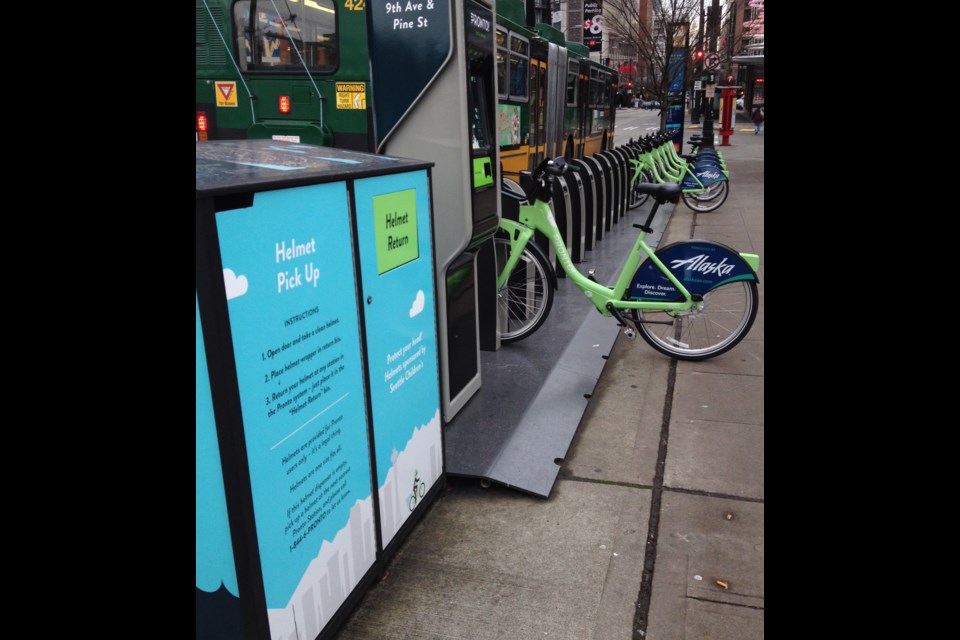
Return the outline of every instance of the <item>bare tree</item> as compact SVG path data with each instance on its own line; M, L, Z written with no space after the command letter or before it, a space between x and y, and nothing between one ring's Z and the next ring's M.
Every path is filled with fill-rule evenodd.
M694 41L689 32L698 30L702 0L604 0L604 21L611 40L616 40L621 51L629 51L635 56L636 82L641 86L645 95L654 97L665 108L671 85L676 76L679 52L689 45L692 49ZM684 54L680 62L684 71L684 85L692 81L692 57ZM662 107L660 114L660 127L665 128L666 110Z

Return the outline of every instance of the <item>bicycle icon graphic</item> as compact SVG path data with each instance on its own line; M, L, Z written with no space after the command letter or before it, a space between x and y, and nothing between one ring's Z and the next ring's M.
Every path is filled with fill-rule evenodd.
M408 494L406 502L411 513L420 499L422 499L426 491L425 483L415 476L414 480L413 491L412 493Z

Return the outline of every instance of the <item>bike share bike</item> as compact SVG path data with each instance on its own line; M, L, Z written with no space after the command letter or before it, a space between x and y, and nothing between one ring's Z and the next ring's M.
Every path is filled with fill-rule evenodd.
M632 187L643 182L660 183L678 183L682 189L681 196L686 206L699 213L712 212L719 208L727 198L729 191L728 172L720 154L712 149L700 149L696 155L678 155L669 133L651 134L636 142L631 141L627 146L637 153L637 158L629 161L634 167L628 209L636 208L646 201L648 196Z
M518 221L500 219L500 233L495 239L498 259L504 264L497 281L502 343L520 340L532 334L544 323L550 311L557 282L551 263L532 239L536 230L547 236L565 273L602 315L614 317L624 328L624 333L633 340L638 332L656 351L680 360L704 360L724 353L740 342L751 329L758 310L757 270L760 262L756 254L740 253L720 243L700 240L687 240L667 245L654 252L644 241L659 206L668 201L676 202L684 190L678 183L637 183L633 188L655 200L645 223L633 225L641 230L613 287L602 286L593 276L580 273L573 264L550 206L554 177L578 168L558 158L544 160L532 174L532 192L528 194L516 183L503 177L503 194L520 201Z

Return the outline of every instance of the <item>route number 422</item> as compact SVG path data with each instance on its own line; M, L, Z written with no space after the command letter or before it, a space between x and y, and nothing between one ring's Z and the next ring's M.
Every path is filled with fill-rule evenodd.
M345 0L345 5L344 5L347 10L358 11L363 11L365 2L365 0Z

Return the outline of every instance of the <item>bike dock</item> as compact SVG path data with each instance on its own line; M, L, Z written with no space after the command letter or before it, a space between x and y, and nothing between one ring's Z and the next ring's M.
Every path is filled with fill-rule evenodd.
M495 351L481 351L482 388L444 429L447 474L493 482L538 496L548 497L621 328L613 318L601 316L589 303L585 304L582 292L561 280L551 312L545 324L533 335ZM581 271L595 270L595 276L600 282L613 281L637 236L631 222L642 221L652 207L652 199L633 212L626 209L628 157L634 157L626 145L613 152L604 152L576 163L592 169L590 175L579 174L579 181L558 176L554 192L554 207L561 203L558 224L570 250ZM675 206L667 204L660 207L646 241L655 248ZM593 189L589 201L606 205L586 208L585 179ZM585 229L591 229L591 250L586 250ZM563 277L562 269L556 269L559 278ZM549 252L555 266L555 253ZM511 217L505 206L504 217Z

